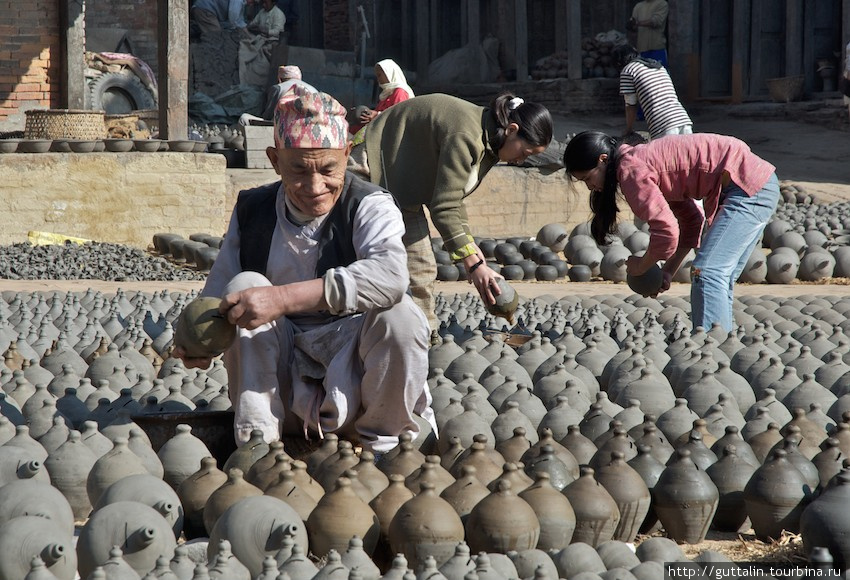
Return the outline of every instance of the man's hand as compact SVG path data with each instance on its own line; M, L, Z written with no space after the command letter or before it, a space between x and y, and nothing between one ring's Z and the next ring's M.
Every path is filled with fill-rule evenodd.
M189 357L184 348L180 345L175 345L172 355L173 357L181 359L186 368L200 368L205 369L209 368L212 362L212 358L200 357Z
M367 124L374 120L378 116L378 112L373 110L366 110L361 113L360 118L361 123Z
M645 266L642 257L631 255L627 260L626 265L627 273L633 276L640 276L644 274L648 271L651 264Z
M225 315L231 323L248 330L253 330L262 325L276 320L285 314L285 304L282 297L281 287L277 286L260 287L250 288L226 295L221 301L220 312Z

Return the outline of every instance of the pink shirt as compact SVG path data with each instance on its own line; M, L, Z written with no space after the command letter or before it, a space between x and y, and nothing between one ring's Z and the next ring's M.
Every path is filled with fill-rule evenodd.
M712 134L694 134L667 136L644 145L622 146L618 170L619 185L626 200L636 216L648 223L650 230L650 242L646 253L657 260L669 258L679 246L694 248L699 247L703 221L711 224L718 208L724 171L728 173L734 183L750 196L755 195L767 182L775 170L774 166L755 155L744 142L732 137ZM694 200L703 200L704 214Z

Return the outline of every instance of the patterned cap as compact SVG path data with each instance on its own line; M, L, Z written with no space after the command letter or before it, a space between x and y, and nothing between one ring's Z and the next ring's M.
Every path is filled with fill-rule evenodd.
M275 143L278 148L301 148L344 149L347 145L348 126L345 108L327 93L313 91L298 85L293 85L280 99L274 115L275 135Z
M288 65L286 66L280 66L278 69L278 78L280 82L287 80L302 80L302 73L299 67L294 65Z

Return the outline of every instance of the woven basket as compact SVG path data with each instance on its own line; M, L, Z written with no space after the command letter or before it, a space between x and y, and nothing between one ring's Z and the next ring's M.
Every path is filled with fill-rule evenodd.
M28 139L73 139L90 140L103 138L106 134L103 111L47 109L26 110L26 122L24 136Z
M770 95L774 102L785 103L801 100L803 94L804 78L804 75L794 76L769 79L765 79Z

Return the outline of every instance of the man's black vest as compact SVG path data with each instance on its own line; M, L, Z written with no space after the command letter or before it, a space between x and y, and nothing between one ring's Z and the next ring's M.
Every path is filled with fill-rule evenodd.
M240 235L240 263L243 271L255 271L265 275L273 233L277 226L276 199L280 181L253 189L240 191L236 204L236 212ZM319 254L316 269L316 278L321 277L328 269L348 265L357 260L353 239L353 226L356 213L360 203L366 196L382 189L375 185L367 182L347 172L342 193L321 227L318 246Z

